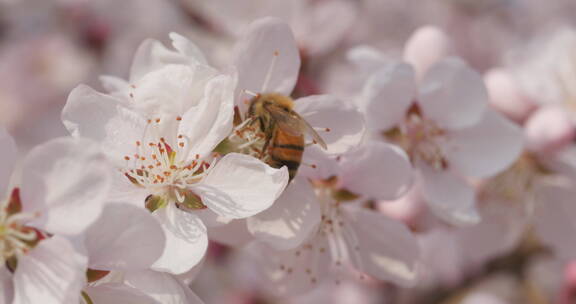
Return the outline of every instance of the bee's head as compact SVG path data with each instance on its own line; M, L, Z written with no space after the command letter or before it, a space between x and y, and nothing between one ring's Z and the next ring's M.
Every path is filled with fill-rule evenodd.
M292 111L294 104L293 100L289 97L276 93L268 93L266 94L260 94L252 98L248 112L250 116L251 115L259 116L264 115L268 112L265 108L271 106L278 107L287 112Z

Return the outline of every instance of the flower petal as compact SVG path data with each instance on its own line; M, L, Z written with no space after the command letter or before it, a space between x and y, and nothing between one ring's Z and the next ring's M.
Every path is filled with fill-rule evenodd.
M318 56L335 49L346 35L356 20L357 13L357 6L353 3L343 0L338 0L334 1L324 1L300 5L302 8L296 16L296 21L291 22L296 34L298 41L311 57ZM338 22L333 21L338 20Z
M21 194L24 212L39 213L39 217L34 220L29 224L43 229L51 233L68 235L80 233L90 225L99 217L110 188L112 168L96 144L88 140L68 137L52 140L33 149L26 158L23 165Z
M288 183L288 172L286 168L277 169L273 168L253 157L236 153L230 153L225 156L209 171L207 176L199 183L193 186L193 190L200 195L204 204L219 215L230 218L245 218L258 213L268 208L280 195Z
M353 192L370 198L388 200L398 198L408 190L412 182L413 172L411 165L405 153L400 149L394 146L381 142L371 141L357 149L344 155L341 162L342 172L340 175L341 181L341 185L346 189Z
M387 63L387 58L378 50L374 48L367 45L360 45L349 50L346 55L348 61L349 61L359 68L361 72L371 73L375 71L380 68Z
M269 290L281 296L285 295L292 296L309 291L319 286L323 280L328 279L329 270L332 260L329 251L330 246L325 238L314 238L309 242L307 247L301 246L291 250L280 251L273 249L265 244L254 242L248 246L244 252L246 260L251 262L257 270L257 274L261 284L265 290Z
M195 59L199 63L206 65L207 61L204 55L198 46L185 37L175 32L170 32L169 36L172 41L173 46L180 54L184 55L190 59Z
M278 18L266 17L253 22L248 28L246 34L239 41L234 49L234 62L239 74L238 88L235 96L243 97L242 90L248 90L257 93L275 92L288 96L290 95L296 83L300 66L300 60L298 48L289 26ZM239 99L236 104L242 105Z
M186 272L201 261L207 249L208 243L206 228L200 219L192 213L183 211L179 209L173 204L169 204L165 208L161 208L153 213L160 222L164 231L166 239L166 244L161 257L152 265L152 269L175 274L181 274Z
M375 212L351 206L347 206L344 210L346 215L352 223L357 237L358 246L356 250L362 262L356 265L362 271L381 280L391 281L404 286L411 286L415 284L417 265L419 258L419 249L417 240L405 225L398 221L394 220Z
M122 79L118 77L106 75L104 75L99 77L100 83L101 81L102 86L108 93L113 94L120 94L123 96L125 96L129 89L129 83L123 79Z
M160 118L164 115L173 119L181 115L191 108L198 105L205 97L207 87L210 82L218 73L209 67L197 65L192 66L184 65L166 65L146 74L142 76L140 80L130 86L129 96L131 105L140 114L148 118ZM231 96L234 89L232 85L229 93Z
M14 290L12 274L10 272L6 267L1 267L0 270L0 304L8 304L13 303Z
M170 64L192 65L203 64L205 60L197 48L189 41L186 38L174 33L169 34L176 51L166 48L163 44L156 40L150 39L144 41L139 47L134 57L130 72L130 84L139 80L145 75L158 69Z
M461 178L449 171L437 170L423 163L418 163L417 167L419 171L419 178L424 196L427 200L430 208L437 216L450 223L457 225L471 225L479 222L480 218L475 208L475 192L473 187L468 184Z
M483 200L479 207L482 221L476 225L468 227L461 227L455 231L458 243L462 248L462 256L468 265L482 265L488 261L503 255L513 250L521 241L530 217L527 213L525 204L516 204L504 201L499 201Z
M301 176L315 180L322 179L327 179L340 173L340 168L336 159L336 157L329 155L318 145L315 145L306 147L304 152L302 162L310 165L301 165L298 170L296 177Z
M470 68L462 60L455 58L451 58L442 60L430 68L430 69L424 76L420 88L420 98L419 103L425 116L433 119L439 126L450 129L458 129L476 124L482 117L487 106L488 100L488 95L487 90L484 85L482 77L476 72Z
M209 227L208 234L210 240L223 244L234 247L242 247L248 244L252 241L254 241L254 236L248 231L247 226L246 219L238 219L229 221L230 222L226 224L217 226Z
M256 238L265 242L274 248L280 250L285 250L294 248L302 244L315 230L320 222L320 208L314 191L306 179L295 178L292 182L276 201L273 206L262 212L254 216L247 219L247 225L249 230Z
M173 276L165 273L150 271L141 271L137 272L131 272L126 274L125 279L126 283L153 298L159 303L166 304L201 304L203 303L192 291L189 287L184 285Z
M120 166L125 165L124 156L137 153L136 141L142 138L146 125L146 120L138 114L130 110L123 105L121 100L108 95L101 94L86 85L81 85L72 90L62 113L62 119L65 126L73 136L90 138L101 143L106 154Z
M50 304L73 303L79 303L81 290L86 283L86 277L85 273L87 264L87 258L75 251L73 245L67 240L58 236L53 237L42 241L26 255L19 258L17 269L14 275L14 285L15 291L13 304L30 304L43 303Z
M351 148L357 146L361 141L365 131L363 115L356 109L336 98L329 95L314 95L295 100L295 110L312 126L318 129L317 132L321 138L325 141L328 147L327 152L334 154L344 153Z
M359 100L359 106L366 117L367 128L372 132L380 134L383 131L391 129L403 120L409 107L414 101L416 97L416 86L414 69L410 65L403 63L395 63L386 65L374 72L368 79L363 88L362 94Z
M536 224L535 229L540 239L544 244L548 245L557 256L563 259L573 259L576 255L576 244L571 240L576 231L576 224L573 219L576 214L576 206L573 200L576 193L574 191L574 185L570 183L557 185L540 187L538 193L538 199L535 211L534 219Z
M451 132L449 142L444 148L445 155L448 160L448 164L465 176L478 177L488 177L494 175L510 166L518 157L523 149L523 133L520 127L516 125L496 112L491 110L487 110L483 118L476 125Z
M158 303L157 301L136 289L120 283L107 283L94 286L86 286L85 291L94 303L119 304L154 304Z
M225 138L230 134L232 129L233 109L234 96L233 95L236 79L227 75L222 75L214 78L207 83L204 96L198 105L185 112L181 120L178 133L187 137L187 144L190 145L189 150L188 161L193 161L196 154L203 157L209 153Z
M141 207L145 206L145 202L146 198L150 195L150 190L143 187L137 186L130 181L123 173L118 171L112 173L112 184L107 201L129 203L137 207Z
M122 203L112 203L105 207L101 216L86 232L84 241L89 257L89 268L103 270L135 270L147 268L155 262L163 252L165 243L165 236L158 221L145 209Z
M0 157L2 158L2 162L0 162L0 196L2 199L6 198L7 192L12 174L13 169L17 159L17 148L15 143L13 139L9 133L2 127L0 127L0 148L1 146Z

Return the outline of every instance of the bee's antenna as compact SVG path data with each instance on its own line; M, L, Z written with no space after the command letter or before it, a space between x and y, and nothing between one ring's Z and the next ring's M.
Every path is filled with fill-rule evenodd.
M272 61L268 70L262 87L261 92L266 92L268 86L274 69L276 64L277 59L279 55L279 51L277 49L273 54Z

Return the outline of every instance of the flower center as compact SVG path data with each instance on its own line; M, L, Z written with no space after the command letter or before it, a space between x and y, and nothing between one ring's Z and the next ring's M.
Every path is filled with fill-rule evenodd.
M442 143L446 140L446 133L432 121L425 118L418 112L410 111L403 123L397 127L386 131L383 134L386 139L402 147L407 153L413 162L417 159L426 163L434 168L439 170L447 168L448 164L441 147Z
M550 176L550 172L545 169L540 165L535 157L529 154L523 154L511 167L491 179L483 188L481 194L482 196L493 197L512 202L530 202L534 196L534 185L547 176Z
M187 137L181 134L170 137L164 137L159 134L171 132L160 132L170 130L170 126L163 126L161 119L149 120L147 128L142 139L134 143L137 152L133 155L125 155L126 166L120 170L134 185L145 188L151 192L146 202L147 207L154 210L165 205L170 202L184 204L188 207L196 209L203 206L198 205L199 198L188 189L189 185L196 183L204 177L211 164L203 160L199 154L191 156L190 147ZM175 121L180 121L181 117L177 117Z
M27 253L30 249L34 247L40 238L37 232L32 228L24 226L23 223L35 217L35 215L26 213L21 213L21 207L19 197L19 191L17 188L13 190L10 200L2 202L0 210L0 265L7 264L10 269L14 270L16 258Z

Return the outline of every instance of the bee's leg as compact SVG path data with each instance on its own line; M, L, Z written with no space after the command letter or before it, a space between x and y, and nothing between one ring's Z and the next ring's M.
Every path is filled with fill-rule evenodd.
M264 154L268 149L269 143L271 142L271 138L269 137L267 137L263 147L261 151L260 152L260 159L263 159L264 155Z

